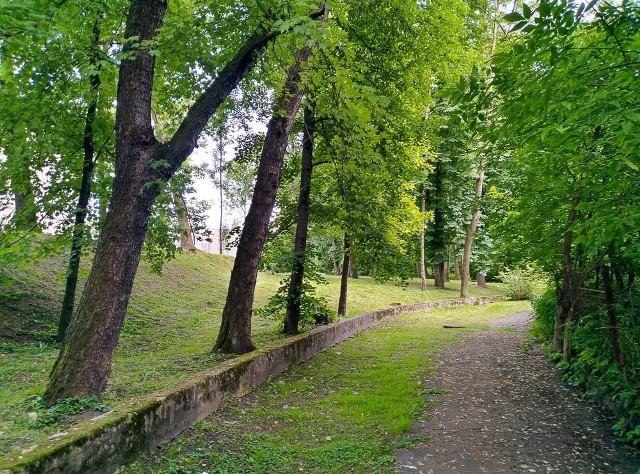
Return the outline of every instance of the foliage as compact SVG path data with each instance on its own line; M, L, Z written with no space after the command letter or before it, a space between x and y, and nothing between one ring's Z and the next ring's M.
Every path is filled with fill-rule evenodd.
M328 285L327 281L318 271L318 269L313 259L309 258L305 263L303 280L300 295L300 317L299 324L303 329L321 324L327 324L331 322L335 319L335 315L328 305L328 301L324 296L319 296L316 292L316 285ZM278 289L274 295L270 297L266 305L262 308L254 310L254 314L265 317L275 319L279 322L282 328L287 310L290 278L284 278L280 283ZM294 255L289 255L287 268L292 268Z
M542 340L547 341L551 340L553 336L557 306L555 290L549 287L542 294L537 297L532 298L532 305L535 311L535 319L532 325L532 331L533 335Z
M539 295L546 285L546 279L544 274L531 267L527 267L522 269L515 269L511 270L507 269L499 274L498 277L506 286L506 296L511 300L530 300Z
M37 396L29 405L28 410L36 414L35 420L31 424L31 428L39 428L59 422L62 417L72 415L76 415L91 410L102 412L107 412L110 408L95 397L82 398L76 397L62 400L49 408L46 408L41 397Z

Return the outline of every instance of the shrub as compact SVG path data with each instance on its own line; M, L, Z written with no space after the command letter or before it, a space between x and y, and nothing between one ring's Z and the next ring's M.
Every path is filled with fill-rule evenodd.
M299 323L301 328L329 323L335 319L332 310L329 308L327 299L316 294L316 286L313 284L327 284L326 279L316 270L316 266L313 261L307 260L305 267L305 272L302 284L300 307L300 318ZM254 310L254 314L277 320L283 326L287 308L288 300L288 294L290 278L286 277L281 281L278 289L274 295L269 298L267 305L261 309Z
M556 295L553 288L547 288L541 295L532 299L532 303L535 313L535 318L532 327L532 332L535 337L544 340L549 340L553 337L557 306Z
M543 291L546 286L546 278L540 272L530 267L523 269L507 270L499 274L499 278L507 287L506 295L511 300L524 300L531 299L537 294Z

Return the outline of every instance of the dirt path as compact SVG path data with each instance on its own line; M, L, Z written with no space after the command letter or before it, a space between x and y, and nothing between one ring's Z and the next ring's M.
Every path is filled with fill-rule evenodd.
M493 473L508 472L540 473L551 472L574 473L639 473L640 459L634 457L612 441L611 422L595 408L578 400L576 393L563 385L554 369L537 346L530 345L526 329L530 314L523 313L496 323L493 331L471 336L442 352L437 359L439 370L427 383L437 402L427 420L418 422L412 429L414 434L430 435L432 439L413 448L400 451L396 457L396 473ZM512 326L515 330L506 331L500 327Z

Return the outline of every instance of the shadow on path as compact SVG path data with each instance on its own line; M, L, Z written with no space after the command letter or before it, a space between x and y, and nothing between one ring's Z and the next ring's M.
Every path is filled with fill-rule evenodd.
M578 394L561 383L556 370L526 333L531 313L523 313L496 322L492 331L465 337L458 343L441 352L437 358L438 372L426 382L430 393L441 393L434 396L437 403L430 411L430 417L414 425L411 433L431 436L432 440L399 452L396 457L396 473L499 473L503 472L528 473L560 472L565 473L636 473L640 467L640 461L614 442L610 421L598 409L578 399Z

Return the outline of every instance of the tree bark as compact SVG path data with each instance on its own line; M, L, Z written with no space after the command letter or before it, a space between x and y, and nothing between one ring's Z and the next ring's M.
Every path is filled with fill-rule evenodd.
M487 288L486 279L486 275L480 272L476 274L478 275L477 276L476 278L477 286L480 288Z
M347 309L348 278L349 272L349 266L351 247L351 240L349 235L345 233L344 240L344 247L343 264L341 278L341 282L338 309L338 316L345 316Z
M233 267L225 306L223 310L221 327L213 350L240 354L252 351L255 347L251 340L251 314L259 261L266 236L269 222L273 209L289 135L299 107L303 92L300 86L302 69L311 55L311 47L305 46L298 52L294 63L290 69L283 90L268 126L260 161L256 183L250 208L245 221Z
M442 261L433 265L434 271L434 283L436 288L445 289L445 265L444 261Z
M248 40L192 105L172 138L165 144L159 143L154 136L151 120L151 99L155 61L154 55L136 45L153 39L162 22L167 6L167 0L131 0L124 38L137 38L137 42L127 41L122 52L131 54L122 60L119 72L116 115L116 155L113 191L103 229L97 244L93 265L76 312L67 330L64 344L50 375L44 398L47 407L67 397L100 395L106 386L113 356L125 315L147 228L152 206L159 192L159 183L168 180L194 149L197 139L210 117L252 67L259 51L278 35L278 31L255 34ZM322 12L312 15L317 18Z
M609 267L603 264L601 270L604 287L607 312L608 316L609 330L612 346L612 350L614 359L618 365L618 369L624 374L624 362L620 339L620 333L617 314L615 306L615 300Z
M63 343L66 331L72 317L74 308L84 234L84 226L88 210L88 204L91 194L91 183L95 161L94 125L96 116L99 94L101 83L97 54L99 45L101 14L100 12L94 24L92 38L92 45L94 52L91 58L91 64L99 70L89 78L91 96L85 120L83 143L83 164L81 182L72 235L71 249L67 268L65 289L58 328L57 343Z
M298 327L300 316L300 308L306 259L306 247L307 241L311 183L313 165L312 161L313 157L314 123L313 111L308 105L304 111L304 121L302 147L301 177L298 207L292 271L288 293L287 308L284 326L284 333L288 335L296 335L299 331Z

